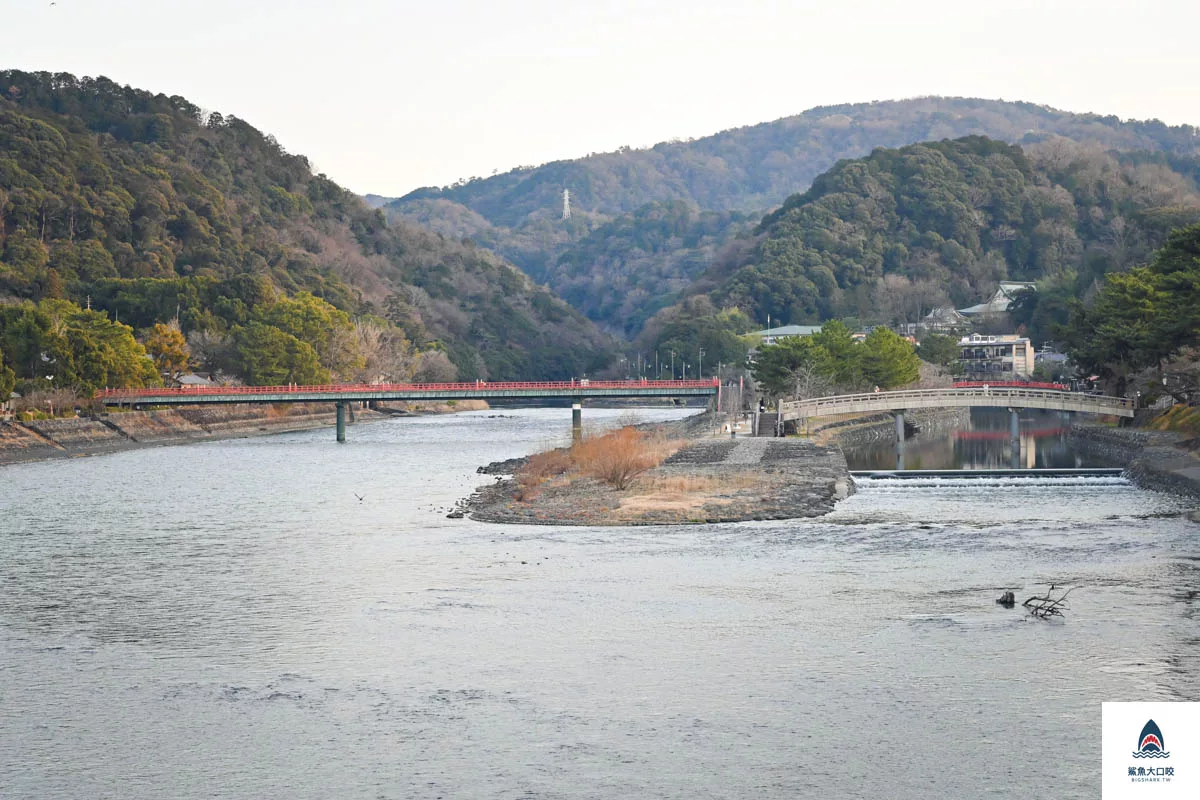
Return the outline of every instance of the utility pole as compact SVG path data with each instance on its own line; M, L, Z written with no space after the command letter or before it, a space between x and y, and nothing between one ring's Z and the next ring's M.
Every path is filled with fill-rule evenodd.
M675 378L674 365L676 352L673 350L671 350L671 371L670 375L672 380L676 379Z
M562 219L565 220L570 219L571 215L570 206L570 198L568 189L563 189L563 200Z
M705 354L705 350L702 346L698 351L699 358L697 379L703 379L703 358Z

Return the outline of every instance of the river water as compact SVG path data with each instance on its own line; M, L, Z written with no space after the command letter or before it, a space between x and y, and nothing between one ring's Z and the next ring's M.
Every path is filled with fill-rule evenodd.
M1178 501L1113 480L872 482L821 520L667 528L523 528L445 519L448 507L480 480L476 465L532 451L568 430L567 411L557 408L398 420L350 428L350 443L335 446L332 430L135 451L105 457L0 467L0 796L7 798L867 798L1098 797L1101 702L1105 700L1200 700L1200 544ZM1052 582L1076 587L1064 622L1038 622L993 603L1004 588L1023 598Z
M904 441L898 458L894 432L885 429L879 439L844 447L848 464L852 470L1036 469L1120 466L1097 460L1076 450L1068 437L1070 416L1054 412L1025 409L1020 412L1017 439L1011 437L1010 412L1000 409L971 409L969 421L960 428L921 432Z

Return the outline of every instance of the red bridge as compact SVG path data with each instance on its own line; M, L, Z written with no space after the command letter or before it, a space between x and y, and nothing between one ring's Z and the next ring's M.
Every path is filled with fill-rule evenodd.
M345 408L351 402L440 400L567 399L573 401L573 420L576 437L581 433L581 405L584 398L657 398L716 397L720 390L719 380L714 379L678 381L631 380L627 381L603 381L584 379L555 382L493 382L487 381L416 384L339 384L317 385L198 387L103 390L95 395L104 405L127 407L249 403L332 402L336 404L338 417L338 441L345 441Z

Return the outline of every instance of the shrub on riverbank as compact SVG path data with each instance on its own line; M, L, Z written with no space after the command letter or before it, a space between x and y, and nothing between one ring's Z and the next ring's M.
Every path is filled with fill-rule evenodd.
M572 460L580 473L604 482L618 490L625 490L636 477L660 464L677 449L662 434L649 434L632 427L626 427L621 429L586 439L574 445L571 449Z
M527 502L537 496L540 486L552 479L564 475L593 478L609 485L618 490L625 490L640 475L662 463L681 446L661 433L648 433L629 426L595 436L589 437L566 448L561 448L532 455L516 476L518 490L516 499Z

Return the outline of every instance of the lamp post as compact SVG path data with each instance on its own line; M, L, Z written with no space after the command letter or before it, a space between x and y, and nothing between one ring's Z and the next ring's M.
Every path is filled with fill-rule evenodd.
M697 378L703 379L703 358L705 354L705 350L702 346L698 351L699 360L698 365L698 371Z
M671 359L671 371L670 375L672 380L676 379L675 378L674 364L676 352L673 350L670 351Z

